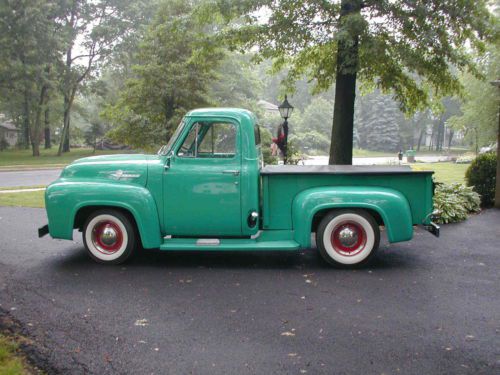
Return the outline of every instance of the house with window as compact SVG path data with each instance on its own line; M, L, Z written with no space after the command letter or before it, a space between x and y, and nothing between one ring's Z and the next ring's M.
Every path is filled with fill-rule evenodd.
M19 130L15 127L14 123L3 114L0 114L0 140L5 140L10 147L17 145Z

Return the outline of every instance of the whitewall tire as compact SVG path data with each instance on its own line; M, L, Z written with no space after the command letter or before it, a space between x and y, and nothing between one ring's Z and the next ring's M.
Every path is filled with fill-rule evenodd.
M325 216L320 223L317 231L316 238L318 249L324 260L331 264L345 267L366 264L374 255L379 245L380 237L380 231L378 225L372 215L363 210L353 209L351 210L341 210L333 211Z
M126 215L117 210L109 209L105 210L100 210L93 213L88 217L83 229L83 240L85 247L91 258L100 263L119 264L124 262L131 256L135 249L136 245L136 237L134 227Z

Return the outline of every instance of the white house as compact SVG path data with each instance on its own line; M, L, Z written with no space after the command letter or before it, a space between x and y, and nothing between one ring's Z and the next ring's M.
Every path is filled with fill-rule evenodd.
M6 118L4 114L0 114L0 140L3 139L10 145L8 146L15 146L17 143L19 130L17 129L12 121Z

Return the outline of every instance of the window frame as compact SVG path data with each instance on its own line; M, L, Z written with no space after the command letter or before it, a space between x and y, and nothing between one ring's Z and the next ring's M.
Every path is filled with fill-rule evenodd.
M189 128L182 139L175 151L175 156L181 159L186 160L234 160L238 157L240 152L239 147L239 124L233 120L225 118L223 119L207 119L199 118L197 119L193 119L191 123L187 128ZM227 124L234 127L235 133L234 152L231 157L219 157L213 156L199 157L198 153L199 147L198 141L199 135L197 135L194 141L195 145L195 151L193 156L179 155L179 153L184 143L191 133L193 126L198 126L204 123L210 124ZM202 143L205 138L210 130L211 125L201 141ZM212 133L213 136L213 130Z

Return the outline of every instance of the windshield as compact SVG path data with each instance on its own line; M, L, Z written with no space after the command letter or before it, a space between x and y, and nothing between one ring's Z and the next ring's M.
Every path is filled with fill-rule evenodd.
M170 138L167 144L161 147L159 151L158 152L159 155L165 155L170 151L173 146L173 144L178 137L182 130L186 122L184 118L183 118L177 128L173 135Z

